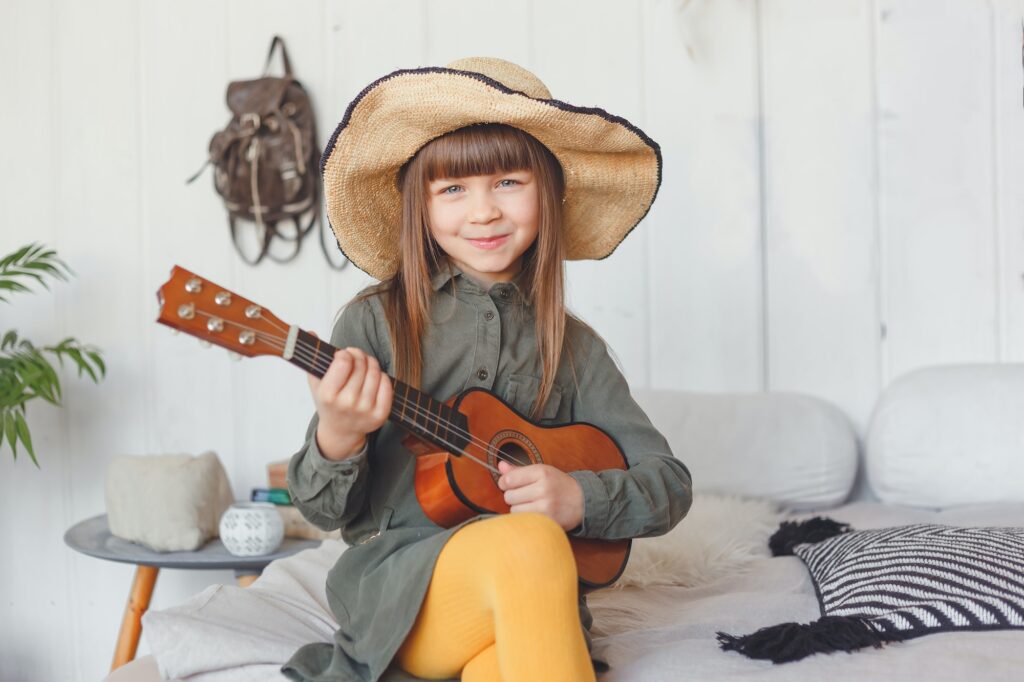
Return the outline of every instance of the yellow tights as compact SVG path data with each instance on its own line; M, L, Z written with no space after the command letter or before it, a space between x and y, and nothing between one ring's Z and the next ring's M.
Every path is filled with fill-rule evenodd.
M439 554L428 590L415 623L395 658L401 667L413 675L433 680L461 676L462 682L584 682L596 680L582 631L577 604L577 572L566 534L553 520L539 513L520 512L493 517L468 524L453 535Z

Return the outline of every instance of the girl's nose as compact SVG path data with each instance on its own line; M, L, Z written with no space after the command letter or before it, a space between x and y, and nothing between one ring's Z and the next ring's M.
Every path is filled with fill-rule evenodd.
M469 212L469 221L475 223L488 223L500 216L500 210L497 203L489 193L480 193L471 200Z

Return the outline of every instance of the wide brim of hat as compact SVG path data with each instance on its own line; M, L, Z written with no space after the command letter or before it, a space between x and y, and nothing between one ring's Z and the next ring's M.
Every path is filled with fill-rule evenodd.
M396 71L370 84L352 101L322 155L321 164L328 219L344 255L359 268L381 281L393 275L398 267L401 197L396 182L398 170L425 144L446 133L476 123L502 123L524 130L550 149L562 165L566 185L563 224L566 257L571 260L606 258L649 211L661 182L661 153L658 145L629 121L596 108L579 107L553 99L534 99L480 73L436 67Z

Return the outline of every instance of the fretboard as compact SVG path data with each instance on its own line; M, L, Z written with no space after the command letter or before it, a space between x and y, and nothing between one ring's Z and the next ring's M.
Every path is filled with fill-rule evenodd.
M394 395L389 418L420 438L455 455L461 455L468 442L468 424L465 415L421 391L391 377ZM292 356L288 361L320 378L325 375L337 348L305 331L299 329Z

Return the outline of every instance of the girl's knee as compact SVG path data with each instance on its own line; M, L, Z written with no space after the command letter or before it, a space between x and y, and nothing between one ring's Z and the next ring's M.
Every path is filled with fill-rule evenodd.
M553 520L543 514L532 512L509 513L495 518L491 528L493 541L492 549L494 562L512 571L542 571L548 575L560 571L570 574L575 581L576 571L575 560L565 531Z

